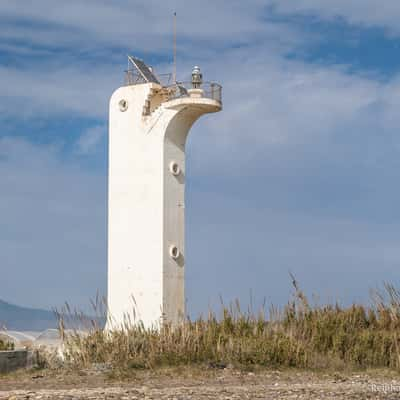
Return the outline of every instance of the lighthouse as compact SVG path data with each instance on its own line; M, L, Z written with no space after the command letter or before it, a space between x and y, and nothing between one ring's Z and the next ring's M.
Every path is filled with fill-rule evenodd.
M141 323L147 328L156 327L165 322L176 325L185 318L185 285L184 280L186 263L185 246L185 147L188 134L195 121L204 114L217 112L222 109L221 86L214 82L204 82L199 66L194 67L189 82L165 82L166 76L159 76L139 58L129 57L129 67L126 73L125 84L114 92L110 100L109 119L108 223L108 327L115 330L127 323Z

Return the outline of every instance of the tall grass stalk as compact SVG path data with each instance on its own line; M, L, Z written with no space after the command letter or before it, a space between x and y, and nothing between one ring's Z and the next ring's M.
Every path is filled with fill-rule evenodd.
M385 367L400 370L400 294L392 285L386 284L384 294L374 292L372 306L354 304L345 308L338 304L317 306L312 306L293 277L295 296L281 311L273 307L266 313L264 309L257 314L250 310L242 311L238 301L222 308L221 317L210 311L206 318L201 317L193 321L188 318L181 326L174 327L166 323L159 328L145 329L142 324L127 321L119 330L105 331L95 322L90 322L89 333L84 335L79 330L65 336L64 359L73 367L86 368L95 363L106 363L116 370L128 370L132 368L154 368L160 366L196 365L219 365L281 367L316 368L350 368ZM65 316L59 313L61 331L65 329Z

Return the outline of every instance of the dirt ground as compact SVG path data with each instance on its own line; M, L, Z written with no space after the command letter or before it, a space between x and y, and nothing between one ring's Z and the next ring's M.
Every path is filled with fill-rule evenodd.
M202 399L232 400L237 399L358 399L400 399L400 374L386 371L371 371L360 373L324 373L297 371L277 371L265 370L254 372L245 372L232 369L221 369L198 368L196 369L170 369L147 372L143 371L132 373L123 379L119 379L103 371L65 372L35 371L14 373L0 377L0 399L17 400L21 399L44 400L48 399L63 400L94 399L148 400L167 399L171 400Z

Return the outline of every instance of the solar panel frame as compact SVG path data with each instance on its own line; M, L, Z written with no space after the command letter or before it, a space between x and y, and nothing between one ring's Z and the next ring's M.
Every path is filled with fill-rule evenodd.
M145 63L141 60L137 58L130 56L128 58L135 67L146 82L160 84L160 82L156 76Z

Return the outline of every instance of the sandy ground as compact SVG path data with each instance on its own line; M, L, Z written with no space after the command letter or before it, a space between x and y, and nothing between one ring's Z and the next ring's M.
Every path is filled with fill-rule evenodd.
M57 373L46 371L32 372L22 372L0 377L0 400L35 399L39 400L52 399L58 400L97 399L119 399L123 400L134 399L168 399L173 400L196 399L239 399L371 399L400 399L400 375L392 372L376 371L349 374L288 371L274 371L242 372L229 369L221 370L199 369L180 369L132 373L129 378L117 379L103 372L88 371L79 373L70 372Z

